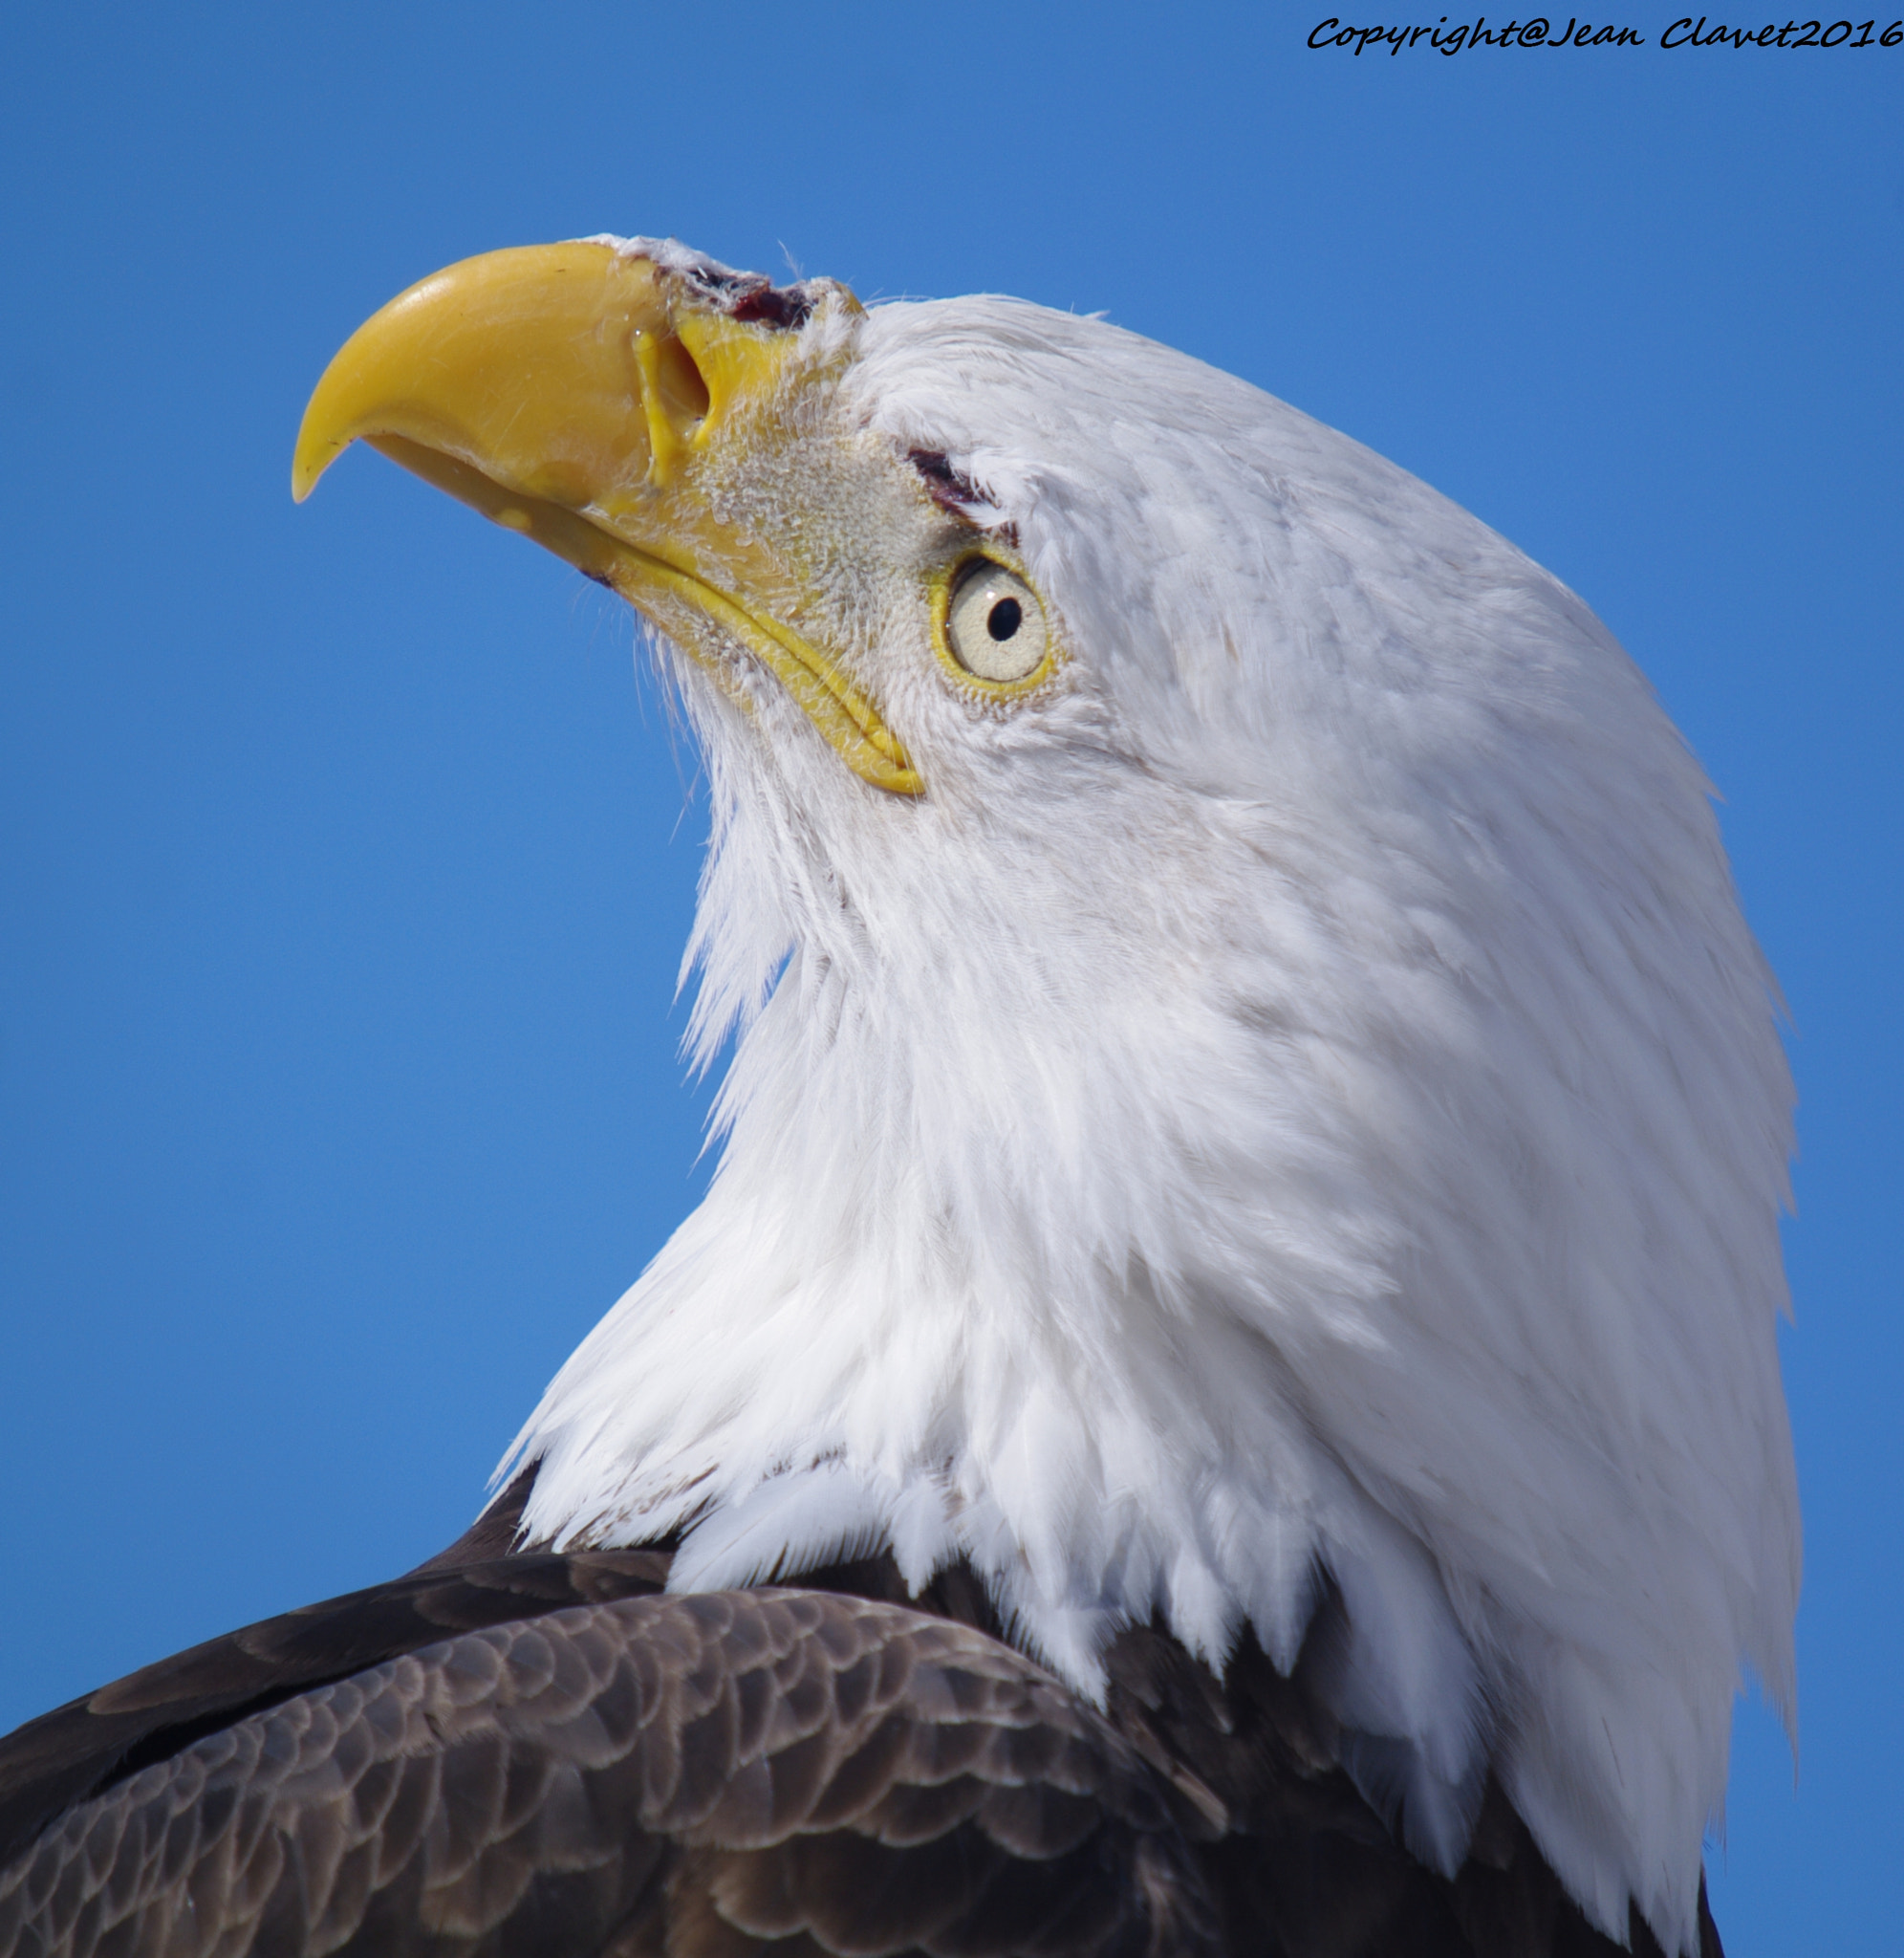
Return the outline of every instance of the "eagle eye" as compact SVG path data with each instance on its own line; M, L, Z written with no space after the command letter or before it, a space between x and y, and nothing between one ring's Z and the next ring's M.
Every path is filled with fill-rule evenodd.
M952 579L942 620L941 644L964 675L997 685L1011 685L1031 680L1047 664L1049 634L1043 602L1024 578L989 557L970 559Z

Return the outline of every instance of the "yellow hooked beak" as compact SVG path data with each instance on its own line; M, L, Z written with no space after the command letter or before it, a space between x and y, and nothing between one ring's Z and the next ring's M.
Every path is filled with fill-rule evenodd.
M498 251L454 265L403 293L360 327L331 362L306 408L293 460L292 495L301 502L341 449L358 439L617 591L685 649L706 659L707 628L746 648L774 674L853 771L883 790L916 795L924 785L869 697L830 654L790 628L804 602L787 565L726 520L718 489L740 452L771 438L794 390L797 334L768 322L738 319L676 274L602 243L577 243Z

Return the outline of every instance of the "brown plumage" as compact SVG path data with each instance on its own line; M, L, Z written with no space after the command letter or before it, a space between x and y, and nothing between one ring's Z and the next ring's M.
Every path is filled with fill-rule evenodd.
M955 1570L911 1605L888 1558L839 1565L789 1589L665 1596L669 1551L504 1555L526 1484L456 1546L407 1577L210 1641L33 1722L0 1745L0 1958L280 1958L332 1952L709 1958L925 1953L956 1958L1270 1952L1295 1958L1612 1956L1565 1895L1498 1791L1491 1791L1470 1860L1451 1884L1407 1857L1332 1760L1332 1734L1297 1671L1287 1680L1247 1645L1221 1682L1160 1631L1133 1627L1117 1643L1102 1715L997 1637L978 1583ZM1635 1917L1633 1949L1658 1951ZM1704 1958L1720 1949L1702 1912Z

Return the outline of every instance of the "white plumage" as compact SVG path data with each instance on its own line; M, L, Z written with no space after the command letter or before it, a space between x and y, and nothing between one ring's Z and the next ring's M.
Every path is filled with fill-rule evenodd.
M829 633L902 735L929 793L893 797L854 776L768 675L710 671L661 643L706 753L716 822L690 958L701 975L692 1038L703 1059L740 1031L718 1111L725 1150L708 1197L552 1382L515 1447L542 1464L526 1524L562 1545L631 1543L686 1528L677 1588L789 1576L851 1547L889 1544L910 1578L968 1556L1032 1647L1088 1693L1110 1634L1155 1612L1219 1667L1246 1621L1280 1663L1292 1661L1327 1572L1353 1628L1328 1675L1352 1773L1431 1863L1459 1863L1489 1764L1590 1918L1621 1939L1631 1894L1669 1948L1695 1948L1701 1834L1722 1803L1732 1699L1749 1664L1789 1717L1799 1552L1795 1486L1774 1340L1791 1096L1770 977L1740 914L1702 775L1641 677L1581 600L1472 517L1373 453L1238 381L1108 325L994 298L855 309L826 286L803 332L831 378L804 395L795 454L729 487L737 526L799 531ZM1069 655L1055 683L1009 713L944 684L917 598L915 512L887 507L891 457L941 451L1044 592Z

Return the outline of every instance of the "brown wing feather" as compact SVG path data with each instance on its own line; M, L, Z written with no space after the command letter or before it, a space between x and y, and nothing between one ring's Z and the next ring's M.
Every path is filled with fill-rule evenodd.
M0 1878L0 1958L235 1958L238 1953L625 1953L707 1958L765 1950L1090 1958L1214 1949L1210 1908L1197 1868L1148 1773L1112 1730L1028 1661L970 1628L865 1599L766 1591L593 1604L465 1634L241 1719L72 1809Z
M1550 1869L1497 1782L1490 1780L1468 1860L1451 1882L1414 1860L1339 1766L1335 1727L1309 1681L1309 1664L1338 1630L1335 1600L1325 1599L1294 1672L1283 1675L1246 1633L1220 1679L1158 1625L1127 1627L1107 1652L1109 1723L1153 1771L1199 1860L1220 1914L1223 1950L1292 1958L1664 1958L1648 1925L1633 1913L1624 1947L1592 1927ZM882 1555L803 1575L800 1584L905 1601L1002 1637L983 1583L963 1563L942 1571L915 1600L891 1557ZM1699 1958L1724 1958L1701 1886Z
M1157 1627L1130 1627L1109 1652L1108 1728L1005 1645L982 1582L958 1565L912 1599L889 1556L862 1559L801 1577L809 1649L775 1645L747 1593L568 1630L571 1611L653 1596L665 1583L669 1551L512 1556L531 1466L467 1535L408 1577L214 1640L44 1717L0 1743L0 1952L183 1951L160 1893L250 1898L217 1952L459 1950L702 1954L849 1950L1081 1951L1169 1936L1157 1949L1198 1949L1215 1920L1218 1949L1298 1958L1612 1958L1621 1948L1587 1925L1498 1788L1490 1786L1470 1859L1452 1883L1410 1860L1336 1763L1336 1737L1300 1664L1285 1678L1247 1639L1220 1680ZM286 1748L350 1788L351 1824L292 1803L293 1831L268 1826ZM418 1706L448 1694L457 1717L417 1751L385 1745L404 1691L386 1680L347 1720L338 1709L408 1655ZM842 1599L899 1606L891 1621L967 1642L919 1671L920 1634L874 1639ZM674 1713L593 1766L574 1751L663 1699ZM1042 1708L1035 1719L996 1719L997 1666ZM664 1782L675 1791L674 1832L627 1825ZM508 1733L483 1711L507 1677L526 1729ZM204 1745L265 1750L249 1769L234 1752L207 1781ZM727 1610L715 1664L697 1611ZM464 1874L434 1889L418 1874L431 1854ZM1636 1918L1629 1939L1635 1958L1659 1958L1655 1941ZM1701 1898L1701 1958L1723 1958ZM697 1834L688 1813L721 1816L720 1834ZM132 1911L128 1884L159 1885Z
M0 1866L11 1860L68 1806L251 1712L458 1633L536 1617L582 1603L656 1593L666 1583L667 1554L638 1551L564 1556L540 1555L500 1558L448 1572L433 1569L263 1621L175 1655L38 1718L0 1741Z

